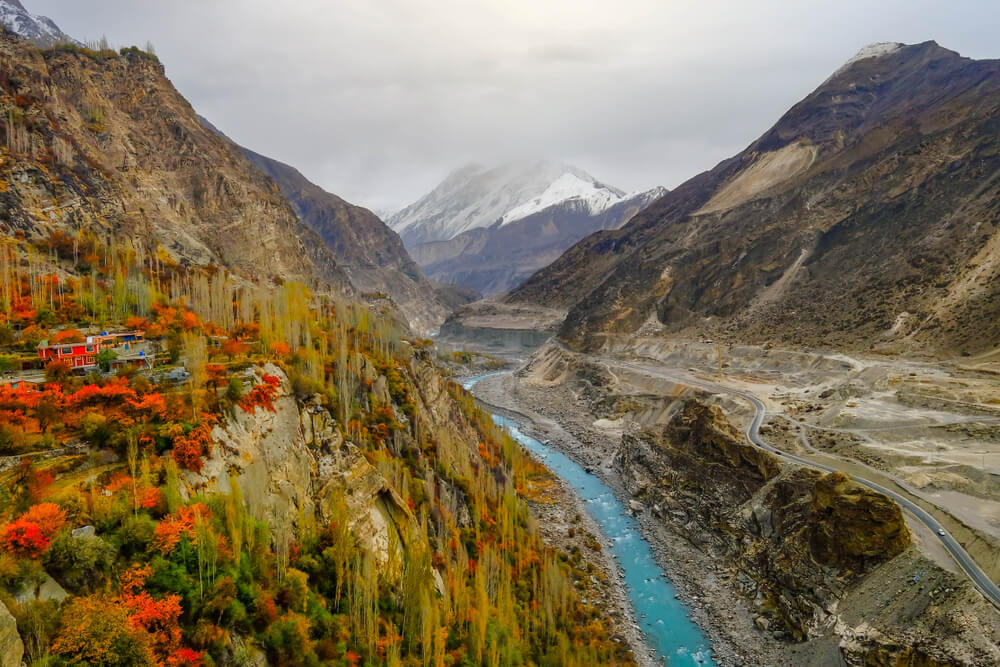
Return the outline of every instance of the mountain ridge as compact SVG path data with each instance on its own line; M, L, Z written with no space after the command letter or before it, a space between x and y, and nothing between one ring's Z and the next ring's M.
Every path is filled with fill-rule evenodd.
M1000 61L967 59L930 41L850 62L792 108L747 149L687 181L617 230L590 235L512 292L508 300L570 309L559 335L572 345L588 349L600 347L609 336L633 333L648 324L659 330L698 332L731 340L853 347L886 351L921 350L936 354L978 350L995 343L997 334L995 280L1000 270L997 235L998 106L1000 102Z
M420 243L448 240L466 231L510 223L554 203L576 196L608 201L625 195L622 191L602 183L581 169L557 161L541 160L510 162L491 167L471 163L453 170L429 193L391 216L387 222L399 234L408 248ZM560 193L549 189L558 184L564 186Z
M138 50L96 52L83 49L62 48L43 51L18 37L0 37L0 54L5 60L3 83L10 88L18 80L17 96L6 90L2 103L7 153L0 176L7 185L0 197L5 214L0 221L0 230L39 238L55 232L74 234L81 231L126 238L139 253L159 253L180 265L216 265L244 278L261 282L299 281L325 290L352 293L350 282L317 236L300 222L275 185L238 152L200 124L193 109L168 80L158 59Z
M244 152L258 168L273 179L289 201L301 220L323 240L356 288L365 293L385 293L392 297L411 325L417 331L428 332L436 328L443 322L448 310L408 253L398 235L368 209L352 204L312 183L294 167L243 148Z
M60 43L66 43L81 46L81 42L64 33L53 20L45 16L30 14L19 0L0 0L0 22L8 31L41 47L50 47Z

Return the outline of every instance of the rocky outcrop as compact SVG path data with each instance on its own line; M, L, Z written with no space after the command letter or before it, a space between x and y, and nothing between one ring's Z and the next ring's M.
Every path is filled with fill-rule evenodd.
M718 408L689 399L667 425L625 435L615 460L628 491L673 531L685 536L711 560L726 567L735 589L755 612L757 628L781 638L820 647L824 637L834 637L847 664L884 665L992 664L1000 652L991 638L998 630L995 612L964 579L941 570L917 554L900 508L888 498L859 485L844 476L788 464L746 442Z
M373 553L383 565L391 559L390 549L416 523L408 506L380 472L365 457L361 449L345 438L341 427L317 398L302 402L290 394L287 380L280 368L269 364L259 372L282 378L280 394L274 403L275 413L259 408L253 415L237 409L229 420L213 429L214 450L199 473L185 472L186 492L229 493L232 479L237 480L250 513L275 525L297 530L303 517L313 517L318 521L329 521L333 502L346 505L350 525L359 544ZM374 394L388 399L384 376L373 380ZM247 378L253 382L260 381L255 372Z
M24 648L23 643L18 633L16 620L4 604L0 603L0 667L21 667Z

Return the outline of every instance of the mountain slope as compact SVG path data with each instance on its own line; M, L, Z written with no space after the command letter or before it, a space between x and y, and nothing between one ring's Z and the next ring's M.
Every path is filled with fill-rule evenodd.
M920 350L941 354L990 348L1000 336L1000 61L973 61L930 42L911 46L883 45L859 55L788 112L777 124L740 154L689 180L615 231L601 232L586 238L514 291L509 300L570 309L559 335L571 345L598 348L611 334L631 334L648 322L669 331L692 330L736 340L897 351Z
M421 273L416 264L407 253L398 235L369 210L351 204L308 181L299 171L290 166L243 148L255 166L274 180L302 221L322 239L355 287L364 292L386 293L391 296L414 329L427 332L440 325L447 313L446 307L440 303L433 287Z
M30 14L18 0L0 0L0 22L8 31L41 47L49 47L61 43L67 43L79 45L79 42L63 32L49 17Z
M596 231L617 228L666 192L664 188L655 188L649 191L623 197L596 212L591 201L574 198L558 201L534 211L534 201L520 206L511 212L518 217L511 222L497 226L466 231L449 240L417 244L411 248L411 254L427 275L442 283L462 285L476 290L487 296L506 292L518 285L538 270L556 259L569 247L581 238Z
M0 72L0 103L7 154L0 170L0 232L39 238L55 232L94 234L128 239L134 251L185 265L217 265L252 281L275 282L294 280L324 288L350 291L349 282L316 234L301 224L272 181L258 171L247 158L200 124L191 106L173 87L157 59L136 49L97 52L69 46L43 52L19 39L4 37L0 39L0 56L5 64Z

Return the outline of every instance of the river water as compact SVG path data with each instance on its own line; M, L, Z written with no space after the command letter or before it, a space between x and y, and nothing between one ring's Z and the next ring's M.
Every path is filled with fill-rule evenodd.
M554 473L572 485L585 502L588 511L601 527L610 542L613 556L624 572L624 581L639 624L649 645L664 663L672 666L713 665L709 642L697 625L690 620L688 607L674 597L676 591L656 562L650 545L642 536L637 521L627 513L610 488L564 454L523 433L518 422L494 413L492 419L527 449L543 459L546 466ZM466 380L462 385L470 391L478 381L495 373Z

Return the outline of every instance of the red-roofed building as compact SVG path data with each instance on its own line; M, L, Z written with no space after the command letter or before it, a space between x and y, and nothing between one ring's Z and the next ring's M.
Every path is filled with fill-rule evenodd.
M51 345L46 341L41 342L38 347L39 357L46 362L57 360L63 361L73 369L84 369L97 366L97 354L102 350L106 349L123 348L128 351L134 344L144 341L144 331L133 331L113 333L103 332L99 335L88 336L84 342L78 343L66 343Z

